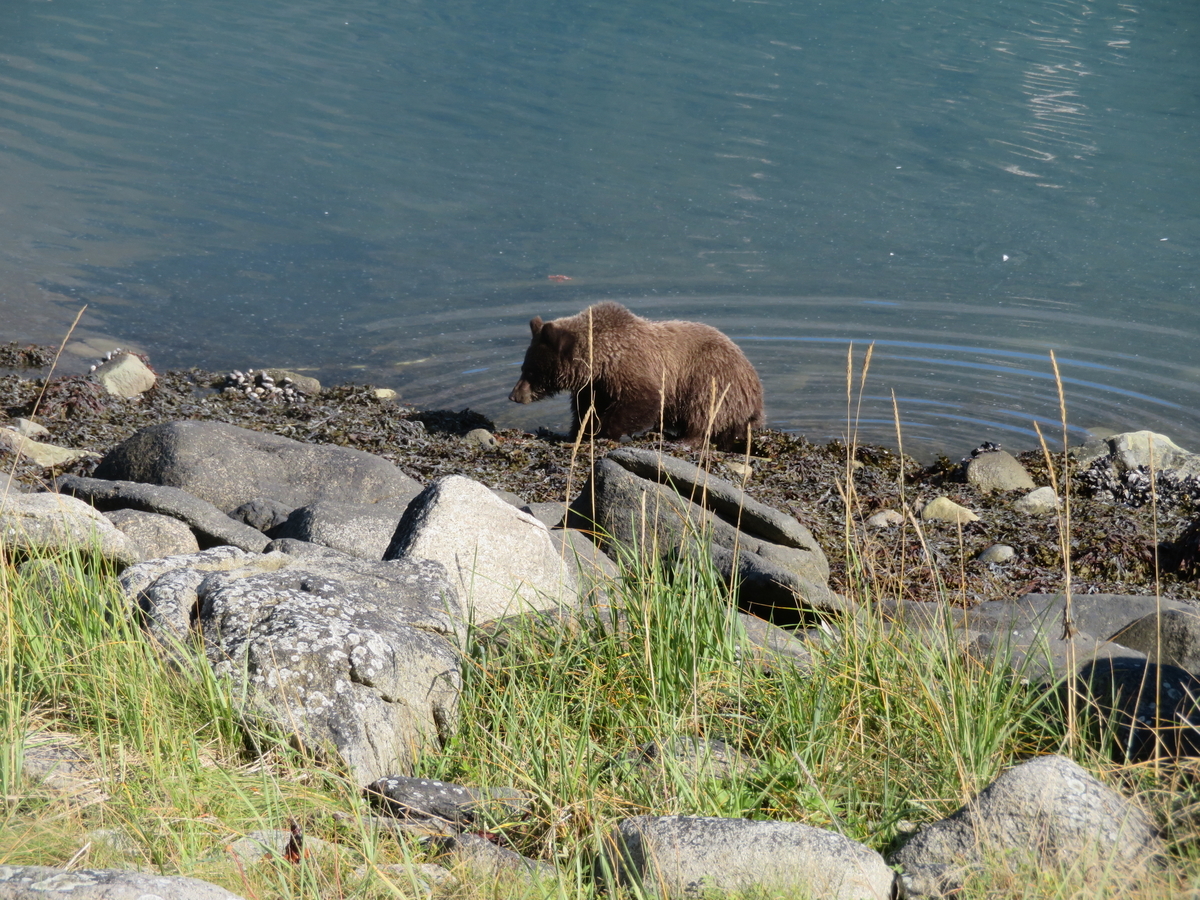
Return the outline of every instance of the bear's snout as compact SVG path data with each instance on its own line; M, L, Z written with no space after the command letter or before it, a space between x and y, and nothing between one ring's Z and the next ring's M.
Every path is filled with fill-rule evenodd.
M509 396L509 400L523 404L528 404L534 400L533 393L529 382L522 378L513 389Z

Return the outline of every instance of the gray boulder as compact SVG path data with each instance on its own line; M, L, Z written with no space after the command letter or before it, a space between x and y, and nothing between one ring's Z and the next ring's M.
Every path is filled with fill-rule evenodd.
M278 501L267 498L256 498L240 505L229 513L230 517L259 531L266 533L285 522L292 511L291 507Z
M981 453L970 460L966 467L966 477L968 482L984 493L1015 490L1032 491L1035 485L1025 468L1016 458L1006 451L996 450Z
M1026 762L1002 774L970 802L948 818L923 829L888 858L890 863L902 867L904 884L909 898L938 897L959 889L970 870L983 865L1083 867L1094 876L1134 878L1144 873L1150 861L1166 850L1150 818L1140 808L1113 791L1070 760L1060 756L1045 756Z
M502 500L482 484L461 476L447 476L432 483L409 505L383 558L387 560L434 560L446 567L471 620L479 624L520 611L537 611L576 606L579 601L579 586L573 569L551 539L547 528L539 521Z
M121 565L129 565L142 560L141 548L127 537L102 515L82 500L51 492L34 494L0 493L0 534L7 549L28 553L94 552Z
M381 560L388 548L409 501L420 493L420 487L416 485L411 497L385 501L375 504L361 504L324 500L293 510L286 520L272 532L276 539L290 538L330 547L352 556L364 559Z
M275 435L250 431L220 422L182 421L156 425L143 429L110 451L95 472L97 478L140 482L179 488L228 512L252 500L269 497L294 509L322 499L368 504L411 495L415 482L387 460L364 452L335 446L306 444Z
M1169 437L1148 430L1118 434L1106 439L1089 442L1074 452L1082 466L1107 457L1120 474L1144 467L1160 472L1172 472L1181 478L1200 474L1200 456L1176 445Z
M1173 603L1168 608L1147 614L1113 635L1113 641L1145 654L1148 661L1177 666L1195 675L1200 675L1200 608L1190 605L1176 607Z
M334 752L362 785L391 772L406 772L419 752L447 737L455 723L459 689L463 610L441 567L428 561L372 562L345 557L309 558L279 554L234 556L213 551L204 559L177 557L135 573L123 583L129 599L145 612L154 629L165 636L182 627L201 634L212 671L233 683L235 696L243 697L246 718L285 733L307 749Z
M649 894L669 898L702 897L717 893L737 893L816 897L826 900L888 900L895 897L894 873L874 850L835 833L796 823L755 820L673 816L665 817L643 816L624 820L612 831L600 871L613 874L619 883L636 885Z
M496 893L497 882L517 891L519 896L545 896L557 877L556 869L550 864L525 857L509 849L498 846L479 834L464 833L460 834L433 836L423 843L444 864L463 875L481 889Z
M186 523L174 517L128 509L117 509L104 514L109 521L141 548L144 557L149 559L175 555L184 555L199 552L200 548L195 536Z
M258 531L231 518L211 504L177 488L122 481L116 481L67 475L56 480L56 489L64 494L80 498L101 511L129 509L166 515L183 521L192 529L202 547L229 545L255 552L262 550L269 539Z
M68 870L37 866L5 866L0 866L0 900L44 900L48 897L71 898L75 900L208 900L240 900L239 896L209 882L178 876L165 876L134 871L82 869Z
M740 579L739 606L776 620L795 619L800 609L845 612L850 603L827 588L828 561L808 530L794 519L746 498L739 488L690 464L649 451L621 449L596 462L590 479L572 505L568 524L595 533L602 546L614 555L620 548L639 553L657 552L666 557L695 550L704 538L706 551L725 579ZM626 468L626 463L663 480L647 479ZM739 520L737 503L745 503Z

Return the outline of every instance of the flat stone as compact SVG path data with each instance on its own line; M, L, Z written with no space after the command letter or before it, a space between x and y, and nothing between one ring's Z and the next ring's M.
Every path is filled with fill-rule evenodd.
M14 429L0 428L0 452L17 455L45 468L50 468L69 464L83 458L100 458L100 454L87 450L80 450L60 447L36 441L19 433Z
M26 437L35 438L50 436L50 431L46 427L32 420L26 418L18 417L11 421L10 426L20 434Z
M902 524L905 520L903 515L899 511L887 509L876 513L872 515L865 520L865 524L869 527L876 529L883 529Z
M0 900L44 900L49 897L77 900L242 900L239 896L209 882L178 876L168 876L123 870L75 869L68 870L37 866L16 866L0 865Z
M944 496L936 498L925 505L921 512L921 518L926 521L964 524L979 521L979 516Z

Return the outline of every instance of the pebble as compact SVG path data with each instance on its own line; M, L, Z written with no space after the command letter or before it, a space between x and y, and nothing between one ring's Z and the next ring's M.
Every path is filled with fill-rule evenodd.
M876 513L866 519L865 524L869 527L880 529L887 528L904 523L904 516L896 510L887 509Z
M1032 491L1017 500L1013 504L1013 508L1018 512L1030 515L1042 515L1055 513L1058 509L1060 502L1052 487L1046 486Z
M1016 553L1015 549L1009 545L997 543L988 547L979 554L978 558L982 563L999 564L1006 562L1014 557Z
M469 444L473 444L483 449L491 449L498 446L498 440L492 433L485 429L481 428L470 430L463 439Z
M726 460L724 464L726 468L742 479L749 479L753 474L753 468L742 461L734 460Z

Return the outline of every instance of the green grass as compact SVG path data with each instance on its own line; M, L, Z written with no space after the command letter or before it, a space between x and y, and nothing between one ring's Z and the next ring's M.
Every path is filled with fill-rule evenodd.
M744 663L745 637L725 586L709 566L683 556L673 568L627 561L610 597L621 614L586 619L575 627L550 627L534 616L499 632L471 630L459 726L447 748L420 760L416 774L474 785L515 787L535 796L530 815L484 823L515 850L558 865L562 882L542 887L555 896L587 898L595 893L587 873L604 836L623 817L645 813L773 818L833 829L885 853L901 831L948 815L1013 762L1031 753L1059 752L1072 743L1040 694L1006 672L961 653L947 619L920 633L888 626L871 612L871 596L859 596L867 612L842 626L844 639L816 645L812 670ZM142 868L212 880L246 897L377 897L419 895L410 866L424 860L419 843L373 832L356 785L281 746L259 759L247 747L270 743L269 735L247 736L230 697L197 655L179 654L169 666L146 641L105 568L79 555L48 561L54 577L0 565L0 657L4 689L0 704L0 863ZM1178 851L1177 871L1144 896L1187 895L1187 879L1197 880L1194 789L1145 769L1126 774L1124 786L1157 811ZM16 775L27 735L69 735L96 760L96 784L74 798L21 780ZM286 829L290 820L335 847L293 863L280 859L240 864L221 850L228 841L257 830ZM638 746L674 737L720 740L754 761L747 770L717 776L665 757L639 762ZM1092 896L1072 873L1031 872L1022 880L999 870L983 875L968 896ZM525 889L515 882L448 890L449 895L519 897ZM1079 759L1095 771L1103 764L1094 756ZM121 834L124 848L103 838Z

